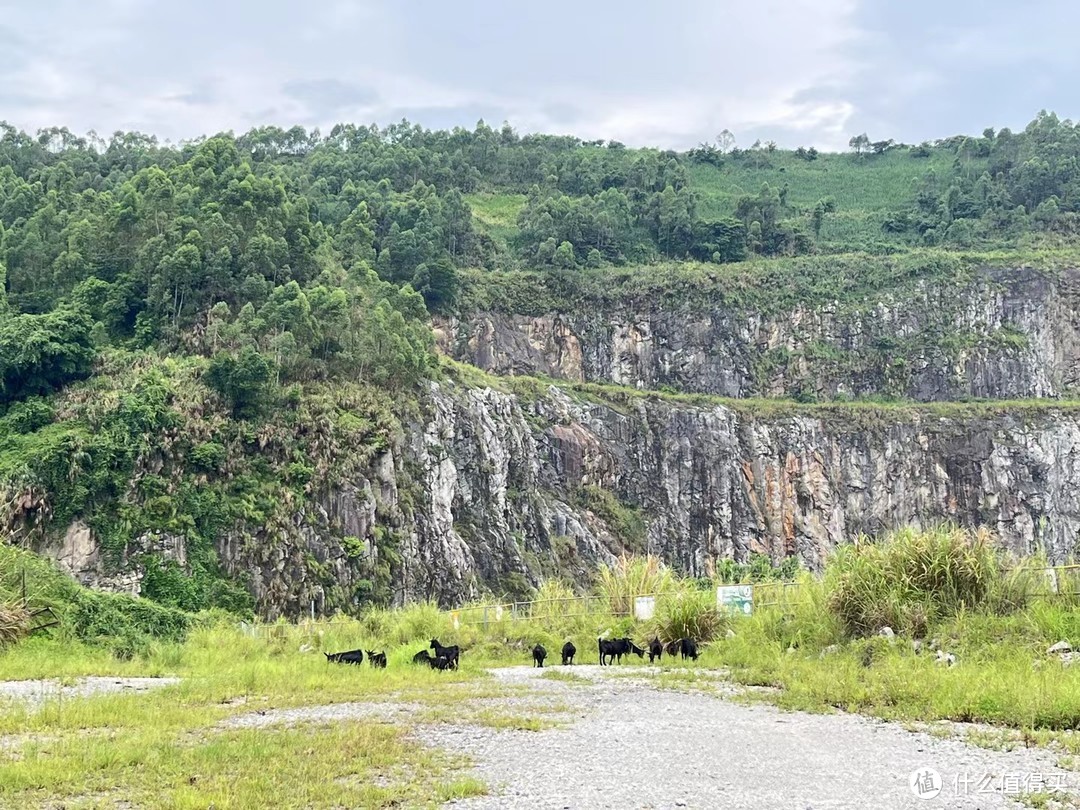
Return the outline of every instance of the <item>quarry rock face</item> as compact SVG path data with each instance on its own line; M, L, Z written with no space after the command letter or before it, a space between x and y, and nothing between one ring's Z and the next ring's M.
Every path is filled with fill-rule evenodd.
M1028 269L983 270L964 280L917 282L866 301L764 311L724 302L723 291L684 301L648 298L577 312L551 312L533 316L498 312L477 312L437 321L436 335L443 353L499 375L539 375L572 381L606 382L643 389L663 388L733 397L816 397L883 395L927 402L966 398L1054 398L1074 390L1080 381L1080 271L1066 270L1055 275Z
M220 548L230 568L256 573L252 586L264 613L305 613L314 599L316 613L346 606L351 586L361 577L338 540L345 524L377 555L377 521L398 526L401 562L394 570L394 602L433 599L448 607L489 591L503 595L557 573L576 580L625 551L657 554L683 574L705 576L720 558L746 559L754 551L778 560L794 554L807 568L820 569L828 551L862 533L873 535L904 525L926 526L943 521L993 528L1007 547L1021 556L1041 551L1057 562L1074 553L1080 525L1080 411L1062 408L936 412L932 409L846 406L755 411L718 405L700 406L643 395L616 405L584 401L555 386L528 399L492 389L433 384L422 421L406 432L401 445L380 462L381 474L329 494L296 518L303 529L291 537ZM592 487L606 490L644 525L641 538L622 536L608 514L584 496Z

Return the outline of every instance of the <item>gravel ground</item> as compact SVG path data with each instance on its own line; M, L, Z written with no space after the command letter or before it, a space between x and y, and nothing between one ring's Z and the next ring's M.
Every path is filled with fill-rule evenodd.
M179 682L179 678L129 678L107 677L86 677L75 679L71 685L63 685L57 680L0 681L0 702L21 703L36 708L50 699L58 698L67 699L108 693L133 691L141 692L174 684Z
M507 731L456 725L425 726L417 735L427 743L470 755L477 763L474 774L493 787L493 795L453 803L460 808L751 808L814 810L829 808L994 808L1022 806L1011 796L1021 790L1014 782L1041 778L1046 786L1080 787L1080 775L1055 768L1053 755L1033 749L1001 752L976 748L955 739L941 739L856 715L786 713L765 705L746 705L706 694L655 689L646 680L615 678L596 667L573 667L573 673L589 678L589 683L568 683L540 678L541 671L523 667L493 671L503 683L526 684L555 695L572 708L567 726L539 732ZM909 782L912 773L930 769L939 773L941 789L936 797L919 798Z
M259 711L227 719L220 724L223 728L259 728L277 725L291 726L300 723L331 723L352 720L365 720L374 719L380 722L390 722L405 719L423 709L415 704L384 702L373 702L361 703L355 702L337 704Z

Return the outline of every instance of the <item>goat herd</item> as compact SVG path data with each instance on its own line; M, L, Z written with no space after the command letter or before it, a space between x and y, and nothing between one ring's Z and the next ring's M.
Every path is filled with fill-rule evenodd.
M622 662L622 657L635 654L641 659L648 652L650 663L661 660L665 653L671 656L679 655L683 660L690 659L696 661L698 657L698 649L696 641L690 638L676 639L664 644L656 637L648 643L647 649L639 647L628 636L617 639L598 638L599 664L603 666ZM413 664L425 664L436 670L457 670L461 651L458 645L444 646L436 639L432 639L429 646L415 654L412 659ZM387 664L386 653L357 649L338 653L324 653L328 662L358 665L363 663L365 652L370 665L376 668L385 668ZM572 665L578 649L568 640L562 647L562 665ZM531 650L535 667L543 667L548 652L540 643Z

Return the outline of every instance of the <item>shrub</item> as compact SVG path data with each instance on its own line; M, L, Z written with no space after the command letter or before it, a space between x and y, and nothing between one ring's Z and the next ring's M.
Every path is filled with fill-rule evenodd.
M617 536L624 545L635 551L642 551L645 543L646 525L638 510L621 502L614 493L600 487L588 485L582 488L579 497L580 504L589 509L602 519L610 531Z
M204 378L207 385L229 403L234 417L241 418L250 418L258 414L266 401L268 386L274 375L274 364L255 350L247 348L237 356L224 352L218 353L211 359Z
M990 532L983 529L971 531L948 526L926 531L902 528L877 544L862 536L853 544L840 547L830 558L826 567L827 605L850 635L861 636L876 633L883 625L920 638L933 622L956 615L967 608L1005 614L1027 604L1026 580L1016 562L994 545Z
M652 623L652 632L664 642L685 637L691 638L701 641L710 641L720 636L731 622L731 618L717 611L715 594L710 591L683 589L676 593L659 600L657 614Z
M633 608L634 596L667 593L674 591L676 587L676 580L671 571L664 565L660 559L651 555L643 557L623 555L611 567L605 566L600 568L597 580L597 588L601 596L607 600L611 612L617 615L630 613Z
M25 607L12 603L0 603L0 646L13 643L25 636L29 626L29 615Z

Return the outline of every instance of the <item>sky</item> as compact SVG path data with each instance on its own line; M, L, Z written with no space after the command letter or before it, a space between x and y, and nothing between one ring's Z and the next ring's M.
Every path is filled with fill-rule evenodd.
M1020 130L1043 108L1075 120L1080 114L1080 50L1073 41L1080 26L1080 4L1074 0L699 0L550 0L525 3L485 0L325 0L321 2L212 0L0 0L0 119L26 130L65 125L75 133L138 130L172 141L266 125L330 128L336 122L389 124L405 118L429 128L472 127L482 118L495 128L507 121L518 130L620 140L628 145L686 149L730 129L741 147L772 139L780 145L843 149L854 133L909 143L1009 126Z

